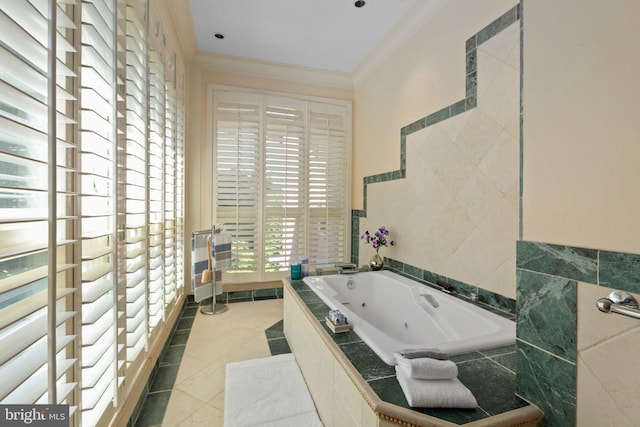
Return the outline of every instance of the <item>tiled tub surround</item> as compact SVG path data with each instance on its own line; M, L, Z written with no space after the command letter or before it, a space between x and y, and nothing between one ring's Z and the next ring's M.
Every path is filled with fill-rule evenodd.
M517 394L541 407L545 414L545 424L552 426L593 425L609 425L632 426L640 419L640 380L636 374L616 367L628 365L628 358L640 355L640 324L638 320L615 314L603 314L596 309L595 301L606 296L614 289L634 293L639 297L640 289L640 255L521 241L517 245Z
M352 211L352 262L364 265L373 254L372 248L362 246L359 235L367 229L372 230L383 224L390 228L398 245L384 250L383 254L407 264L466 283L472 283L493 293L515 298L515 245L519 232L520 165L520 9L517 5L466 41L466 91L464 99L407 125L400 132L400 170L364 177L363 210Z
M474 352L456 356L453 360L458 364L460 380L473 392L481 407L474 410L433 409L410 408L396 379L394 368L387 365L370 350L354 332L333 335L322 321L330 308L302 281L291 281L284 279L284 332L304 376L323 423L327 426L345 425L356 426L451 426L471 423L475 426L501 426L534 425L543 417L540 410L515 396L514 347L508 346L481 352Z
M447 277L446 276L416 267L391 258L385 257L385 268L406 277L437 289L439 288L438 283L446 283L454 292L454 296L469 301L476 295L478 298L478 304L482 305L485 309L493 311L511 320L515 320L516 304L515 300L478 287Z

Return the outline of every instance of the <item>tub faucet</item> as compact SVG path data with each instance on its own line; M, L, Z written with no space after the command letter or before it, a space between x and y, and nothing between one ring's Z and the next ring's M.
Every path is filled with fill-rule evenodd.
M436 280L436 285L440 290L444 292L452 295L456 293L455 288L454 288L449 284L443 281L438 280L437 282Z
M356 273L359 271L356 265L351 263L339 263L334 266L338 269L339 273L344 274Z

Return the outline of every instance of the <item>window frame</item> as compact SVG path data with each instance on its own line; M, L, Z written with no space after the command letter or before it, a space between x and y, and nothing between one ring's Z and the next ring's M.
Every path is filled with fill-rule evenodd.
M347 100L309 95L255 89L210 83L207 87L206 130L206 141L204 153L200 160L200 168L202 181L201 194L202 199L211 201L202 205L203 218L209 217L212 224L216 225L216 200L217 182L215 170L216 158L216 142L217 128L215 116L216 100L216 93L245 95L249 97L256 96L261 99L260 124L260 142L265 143L265 125L264 115L267 107L265 100L269 98L278 98L297 102L322 104L345 108L345 140L346 148L345 157L344 200L343 212L345 228L342 237L344 244L344 261L350 261L351 245L351 215L352 143L352 102ZM266 282L280 280L288 275L288 271L270 272L265 272L264 259L264 241L260 240L258 259L258 271L251 273L240 273L234 274L224 273L223 282L231 284L258 282ZM259 201L259 217L260 231L264 231L265 224L264 217L264 194ZM310 119L311 113L307 105L306 116L306 135L310 134L311 123ZM264 148L260 156L261 166L264 170L265 163ZM265 173L263 169L261 173L261 189L264 188ZM309 206L305 207L305 218L309 218ZM305 252L309 249L309 238L305 244ZM308 165L309 159L305 159ZM309 199L307 193L307 204Z

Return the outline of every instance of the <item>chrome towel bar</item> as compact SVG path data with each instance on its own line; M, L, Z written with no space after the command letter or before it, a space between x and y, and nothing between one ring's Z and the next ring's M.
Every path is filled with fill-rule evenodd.
M640 319L640 311L638 308L638 302L632 295L619 291L612 291L607 298L601 298L596 301L596 307L601 311L607 313L612 312Z

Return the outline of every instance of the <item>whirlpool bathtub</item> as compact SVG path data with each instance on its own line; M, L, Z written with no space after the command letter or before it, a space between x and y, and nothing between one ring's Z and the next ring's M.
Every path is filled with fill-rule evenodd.
M515 343L516 328L514 322L470 303L389 271L365 272L347 275L309 276L304 278L304 282L332 309L338 309L346 315L355 333L387 364L395 365L393 353L403 349L418 348L435 348L453 355Z

